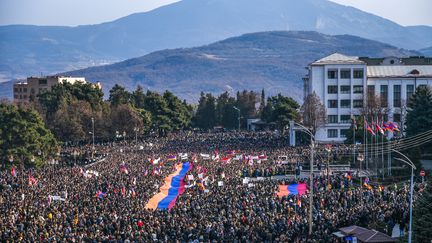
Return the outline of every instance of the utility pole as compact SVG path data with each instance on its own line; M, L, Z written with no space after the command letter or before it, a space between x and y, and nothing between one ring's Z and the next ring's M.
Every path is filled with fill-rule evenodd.
M314 178L313 174L313 170L314 152L314 140L312 136L311 137L311 150L310 169L310 188L309 207L309 235L312 235L313 221L313 178Z
M404 159L396 158L395 159L403 162L411 166L411 174L410 193L410 211L409 226L408 239L408 243L411 243L412 241L412 211L413 189L414 183L413 179L414 175L414 171L416 168L416 167L410 159L405 155L398 151L394 149L391 150L404 157Z
M302 130L308 134L310 136L311 140L311 149L310 168L310 173L309 177L310 181L309 210L309 235L312 235L313 225L313 181L314 177L313 173L314 155L314 136L311 131L302 125L298 123L295 123L295 125L297 125L302 128Z

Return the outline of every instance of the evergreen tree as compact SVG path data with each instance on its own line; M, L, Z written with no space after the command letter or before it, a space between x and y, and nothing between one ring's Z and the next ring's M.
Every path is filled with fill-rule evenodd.
M200 98L198 106L195 117L194 118L194 122L197 127L204 129L212 129L216 124L216 106L215 102L216 100L213 95L209 93L205 94L202 91Z
M151 129L158 132L159 134L163 135L173 130L174 129L173 122L170 118L169 114L170 112L167 101L159 94L155 92L147 91L145 100L144 105L144 109L150 113L152 122Z
M428 131L432 129L432 92L429 86L419 86L414 94L410 98L408 102L408 111L406 121L406 135L409 137ZM413 148L408 151L408 155L412 160L419 169L421 165L420 161L423 155L423 154L432 152L432 143L429 143L422 146Z
M297 111L300 106L295 100L290 97L282 96L280 93L276 96L270 97L268 98L266 106L264 107L261 119L267 122L274 122L278 125L279 129L283 131L288 124L290 120L298 120L299 116Z
M51 132L46 128L40 115L35 110L22 107L18 107L14 105L5 103L0 103L0 160L4 162L13 159L14 164L19 163L28 166L38 166L43 164L49 158L54 158L59 150L56 140Z
M172 122L172 126L173 130L180 130L185 128L189 126L191 121L192 115L192 111L191 113L192 108L187 105L187 103L183 102L176 96L172 93L168 91L167 91L162 95L165 100L167 104L168 109L167 114L170 119Z
M432 126L432 92L430 88L426 86L419 86L416 91L411 97L408 102L408 110L406 122L406 136L413 136L420 133L431 130Z
M131 103L131 95L124 87L117 84L115 84L111 89L109 92L110 93L108 101L110 102L111 106L116 106L122 104L127 104Z
M432 212L431 208L432 196L432 186L430 183L432 177L429 175L427 179L428 183L425 188L425 189L415 202L413 206L413 242L429 242L432 238Z
M238 92L237 95L237 101L236 107L240 108L241 118L241 127L246 127L247 119L254 118L257 116L257 111L256 106L258 102L258 97L256 93L252 91L243 90L242 92Z
M139 109L144 107L145 103L145 95L144 90L139 84L136 89L132 94L132 101L134 106Z

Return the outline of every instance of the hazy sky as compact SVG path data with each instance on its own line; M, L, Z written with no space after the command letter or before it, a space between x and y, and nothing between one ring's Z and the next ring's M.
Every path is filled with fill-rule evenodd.
M177 1L178 0L0 0L0 25L13 24L57 25L67 25L71 26L87 24L95 24L110 21L127 15L132 13L148 11L157 7ZM332 0L332 1L346 5L352 6L360 9L389 19L403 25L428 25L432 26L432 0Z

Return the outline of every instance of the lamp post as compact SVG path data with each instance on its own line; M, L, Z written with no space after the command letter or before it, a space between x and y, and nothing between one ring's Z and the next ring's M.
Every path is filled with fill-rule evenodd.
M302 130L308 134L311 138L311 150L310 169L310 186L309 205L309 235L313 234L312 233L313 223L313 177L314 179L313 172L314 150L314 140L315 138L311 131L309 129L298 123L293 123L296 125L297 125L302 128Z
M404 157L406 159L396 158L395 159L403 162L407 164L411 167L411 172L410 191L410 217L409 226L408 239L408 243L411 243L412 241L412 211L413 193L413 186L414 182L413 180L414 174L414 170L416 170L416 167L410 159L405 155L398 151L394 149L391 150Z
M137 145L137 134L139 130L139 128L135 127L134 126L135 136L135 142Z
M238 114L238 131L240 131L240 109L235 106L232 107L236 110L237 110Z
M95 146L95 142L94 129L94 119L93 117L91 118L92 122L92 159L94 155Z

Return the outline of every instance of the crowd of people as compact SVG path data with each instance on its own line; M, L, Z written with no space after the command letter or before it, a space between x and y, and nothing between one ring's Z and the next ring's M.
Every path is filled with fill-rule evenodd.
M203 133L183 132L162 138L154 137L138 142L121 142L95 145L99 156L88 164L77 163L69 156L70 163L34 169L21 169L18 164L14 173L8 170L1 171L0 213L0 241L5 242L25 241L50 242L198 242L332 242L332 233L341 227L353 225L367 226L378 222L387 225L390 230L395 223L405 225L408 219L409 194L406 186L395 186L368 188L355 186L351 175L335 174L329 177L317 171L313 181L314 189L313 220L314 226L312 235L308 235L308 193L300 196L291 195L280 197L276 195L279 184L310 183L307 178L284 177L277 179L270 176L292 172L292 164L308 161L310 152L308 146L293 148L286 146L287 138L280 134L239 132L231 133ZM185 191L177 199L175 206L170 210L146 210L145 206L152 196L158 193L166 177L175 170L175 164L187 160L194 165L187 175L193 175L194 179L184 176ZM78 149L84 154L92 150L91 146L78 147L65 147L63 153L70 154ZM344 153L345 148L333 149L331 156L337 157L339 152ZM174 155L176 159L167 160L168 156ZM326 150L318 147L318 153Z

